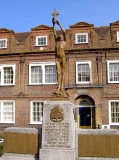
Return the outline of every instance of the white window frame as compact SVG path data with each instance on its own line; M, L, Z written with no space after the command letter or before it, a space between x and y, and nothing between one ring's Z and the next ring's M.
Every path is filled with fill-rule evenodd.
M45 102L46 101L37 100L33 101L35 100L31 101L30 102L30 124L42 124L43 117L42 115L41 121L37 122L39 121L35 121L35 122L32 120L33 116L32 118L33 106L34 101L35 102L39 102L43 103L43 107ZM43 111L42 113L43 116ZM43 110L43 108L41 109Z
M29 85L42 85L43 84L43 85L47 85L48 84L48 85L57 84L57 81L55 83L47 83L45 82L45 67L46 65L53 65L56 66L56 63L55 62L36 62L36 63L29 63ZM41 66L42 69L42 82L41 83L33 83L31 82L31 68L32 66ZM57 74L57 73L56 73ZM57 75L56 76L57 76ZM56 79L57 79L57 78Z
M76 84L88 84L92 83L92 74L91 61L89 60L85 61L77 61L76 64ZM90 81L85 81L79 82L78 79L78 64L88 64L90 69Z
M119 81L110 81L109 68L109 64L111 63L115 63L113 64L118 63L119 63L119 60L107 60L107 71L108 83L119 83Z
M7 48L7 39L6 38L4 39L0 39L0 43L1 41L5 41L5 46L1 47L0 45L0 48Z
M40 46L44 46L48 45L47 39L49 38L46 36L36 36L36 46ZM39 45L38 43L38 39L41 38L46 38L46 44L41 44Z
M1 119L0 117L0 123L15 123L15 101L13 100L0 100L0 115ZM4 121L3 118L3 113L4 109L3 111L4 106L4 102L13 102L13 121ZM9 110L8 109L8 111L9 111Z
M75 44L77 44L88 43L88 33L79 33L75 34ZM81 36L84 35L86 36L86 42L78 42L78 36Z
M117 31L117 42L119 42L119 31Z
M110 100L108 101L109 109L109 124L112 125L119 125L119 122L117 123L112 122L111 117L111 102L118 102L119 104L119 100Z
M6 86L11 85L15 85L15 71L16 65L14 64L0 64L1 80L0 85L1 86ZM12 67L13 71L13 83L9 83L5 84L4 81L4 75L3 77L4 73L4 68L7 67Z

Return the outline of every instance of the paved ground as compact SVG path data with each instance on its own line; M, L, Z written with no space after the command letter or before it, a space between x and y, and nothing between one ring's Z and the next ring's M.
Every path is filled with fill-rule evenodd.
M14 156L10 156L10 157L9 159L7 155L6 157L0 157L0 160L38 160L38 159L31 157L27 156L29 157L24 157L24 158L20 156L16 157ZM76 159L77 160L119 160L119 158L101 158L97 157L93 158L85 157L81 157Z

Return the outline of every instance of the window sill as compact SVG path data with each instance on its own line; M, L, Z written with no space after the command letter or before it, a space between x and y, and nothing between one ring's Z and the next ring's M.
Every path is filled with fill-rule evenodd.
M42 124L42 122L38 122L36 123L33 122L29 123L30 125L41 124Z
M84 42L80 43L74 43L74 45L83 44L88 44L90 42Z
M119 83L119 81L110 81L112 82L108 82L108 84L114 84L117 83L115 84Z
M35 47L43 47L48 45L46 44L44 45L35 45Z
M7 47L3 47L1 48L0 49L7 49Z
M48 85L57 85L57 83L53 83L45 84L41 83L43 84L28 84L28 86L36 86L36 85L40 86L43 85L41 86Z
M88 86L84 85L86 86L82 85L83 86L79 85L80 86L76 85L74 86L69 86L71 87L67 86L64 88L68 89L75 88L82 89L95 88L103 88L103 86L99 86L87 85Z
M80 84L93 84L90 82L76 82L75 85Z
M112 126L119 125L119 123L114 124L116 123L113 124L111 123L108 125Z
M0 124L4 124L2 123L7 124L15 124L15 122L0 122Z
M5 86L15 86L15 84L4 84L0 85L0 87Z

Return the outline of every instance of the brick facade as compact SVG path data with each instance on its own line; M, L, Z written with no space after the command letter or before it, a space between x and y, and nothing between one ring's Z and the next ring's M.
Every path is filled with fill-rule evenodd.
M66 64L66 72L65 85L67 92L69 96L69 101L75 104L77 109L82 99L86 99L90 101L91 105L95 108L94 117L94 124L93 128L97 128L98 125L109 124L109 100L119 100L119 83L108 83L107 76L107 60L119 60L119 42L117 42L117 31L119 31L119 21L114 23L110 23L110 26L100 27L94 27L94 25L83 22L76 23L75 25L71 25L67 31L66 29L67 42L66 51L65 49L67 63ZM7 86L1 86L0 95L0 100L15 100L15 123L1 123L0 128L1 130L9 126L35 127L42 127L42 124L30 124L30 101L37 100L46 101L51 99L53 91L57 88L57 84L49 85L29 85L29 63L34 62L55 62L55 58L54 47L55 45L53 33L53 28L45 25L41 25L31 29L31 32L13 33L15 32L4 28L0 28L0 39L7 38L7 48L0 48L0 64L15 64L15 85ZM91 61L91 83L85 84L76 84L76 61ZM88 33L88 43L77 44L75 41L75 33ZM48 45L40 47L41 46L36 46L36 36L47 36ZM118 128L119 123L116 125L110 125L110 128ZM61 33L58 30L57 33Z

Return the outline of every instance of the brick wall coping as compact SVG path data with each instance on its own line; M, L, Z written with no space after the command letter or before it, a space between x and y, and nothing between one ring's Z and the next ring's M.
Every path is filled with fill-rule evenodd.
M113 134L118 135L119 134L119 130L117 129L76 129L76 134L91 134L98 135L96 134L104 135L104 134L108 135L112 135Z
M108 158L100 157L102 158L98 157L79 157L75 160L119 160L118 158L112 158L106 157Z
M34 128L28 128L14 127L9 127L5 129L5 132L9 132L22 133L30 133L37 134L38 133L38 129Z

